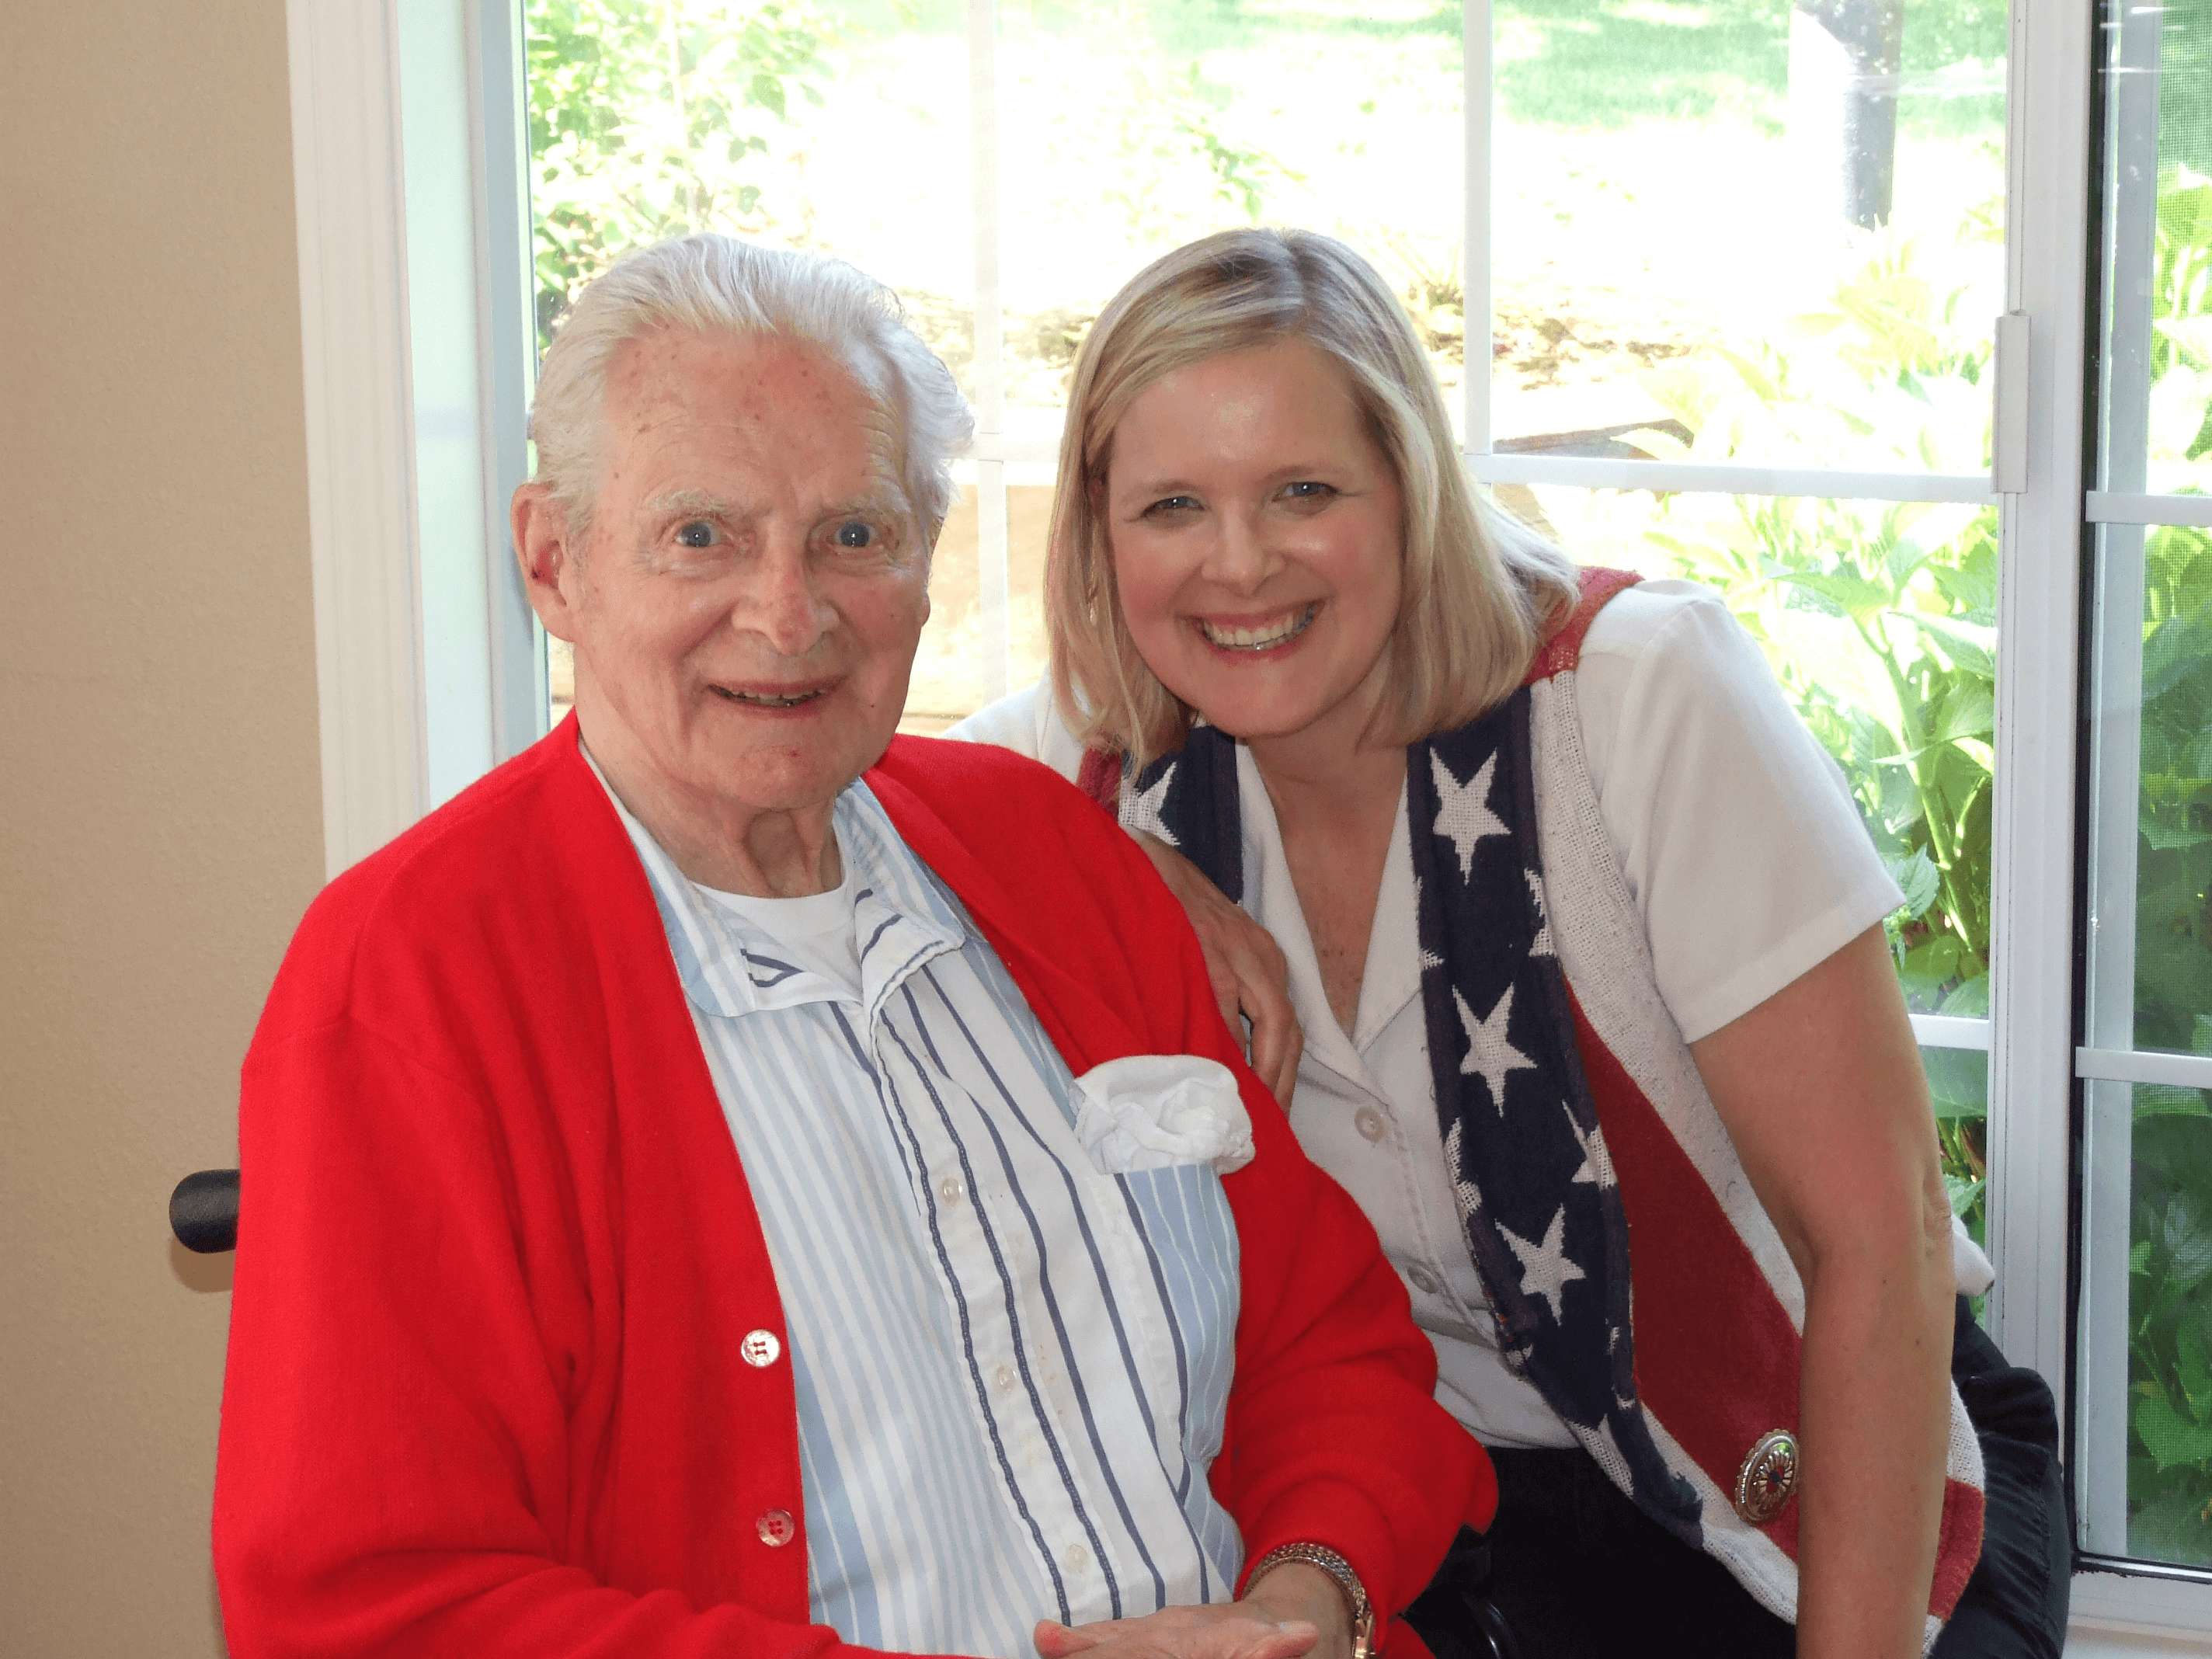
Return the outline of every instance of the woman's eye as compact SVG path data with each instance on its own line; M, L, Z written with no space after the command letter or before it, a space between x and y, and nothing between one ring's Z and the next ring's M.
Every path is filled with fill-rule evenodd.
M1186 495L1176 495L1158 500L1146 509L1146 517L1162 517L1198 511L1200 504L1195 498Z
M862 520L847 520L837 526L833 538L838 546L850 550L862 550L874 545L878 538L874 527Z
M1295 501L1316 502L1334 498L1337 492L1333 486L1318 481L1305 480L1294 482L1285 486L1282 493L1285 498Z
M715 545L720 540L719 532L711 522L702 520L694 520L683 525L675 534L678 544L686 548L702 549Z

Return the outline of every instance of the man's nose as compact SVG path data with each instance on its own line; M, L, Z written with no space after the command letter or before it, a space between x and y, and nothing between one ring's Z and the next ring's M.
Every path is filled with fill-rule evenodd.
M1201 572L1213 584L1233 592L1248 593L1257 590L1273 572L1279 560L1269 547L1258 521L1243 514L1225 514L1218 521L1218 528Z
M803 541L779 539L763 554L755 578L734 609L732 620L737 628L760 635L780 656L793 659L805 656L838 624L839 615L820 591L817 574Z

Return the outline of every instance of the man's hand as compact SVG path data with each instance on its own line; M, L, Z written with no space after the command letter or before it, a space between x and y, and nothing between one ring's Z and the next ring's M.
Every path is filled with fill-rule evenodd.
M1193 864L1152 834L1135 830L1133 836L1186 912L1199 940L1222 1017L1233 1036L1240 1031L1239 1012L1252 1022L1248 1054L1253 1069L1287 1110L1303 1048L1303 1033L1287 994L1287 963L1273 935L1228 899Z
M1169 1607L1146 1617L1069 1627L1048 1620L1036 1626L1033 1639L1041 1659L1069 1659L1079 1653L1089 1659L1350 1659L1351 1620L1343 1594L1328 1574L1293 1561L1273 1569L1239 1601L1229 1604Z

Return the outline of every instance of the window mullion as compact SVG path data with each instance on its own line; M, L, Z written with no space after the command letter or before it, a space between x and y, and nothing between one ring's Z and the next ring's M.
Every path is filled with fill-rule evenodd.
M997 137L995 0L970 0L968 11L975 283L975 399L979 438L997 441L1005 428L1000 201L1000 159ZM993 459L977 461L978 602L985 697L994 699L1008 690L1010 638L1007 509L1004 463Z
M2002 497L1992 854L1992 1013L1990 1241L2001 1272L1988 1305L1992 1333L2014 1362L2036 1367L2064 1394L2072 1024L2073 846L2076 662L2088 213L2090 18L2076 0L2014 0L2008 74L2008 307L2030 316L2029 472L2024 494Z
M1492 19L1491 0L1465 0L1462 24L1463 67L1462 106L1465 150L1462 312L1464 425L1463 450L1469 455L1486 455L1492 447L1491 376L1493 325L1492 264L1492 154L1494 101L1492 82Z

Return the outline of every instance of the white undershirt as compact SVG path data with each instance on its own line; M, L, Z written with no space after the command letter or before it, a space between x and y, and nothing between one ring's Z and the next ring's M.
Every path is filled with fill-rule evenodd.
M1803 727L1753 642L1713 592L1690 582L1656 580L1627 589L1602 608L1584 640L1576 680L1582 741L1606 830L1650 936L1659 991L1688 1042L1709 1035L1788 985L1903 902L1866 834L1840 769ZM1335 1023L1283 854L1273 808L1248 748L1238 750L1247 910L1274 935L1289 961L1291 996L1307 1036L1290 1115L1304 1150L1352 1193L1372 1221L1439 1356L1438 1400L1486 1444L1569 1447L1575 1440L1534 1388L1508 1370L1461 1229L1437 1127L1421 1005L1409 839L1402 795L1380 890L1358 1009L1350 1035ZM1082 755L1042 684L1000 701L946 734L1011 746L1074 777Z
M747 921L774 941L775 951L795 969L815 975L847 993L856 1006L862 1000L860 965L856 928L857 895L854 866L846 860L843 878L839 887L821 893L794 897L772 897L742 894L693 885L711 903Z

